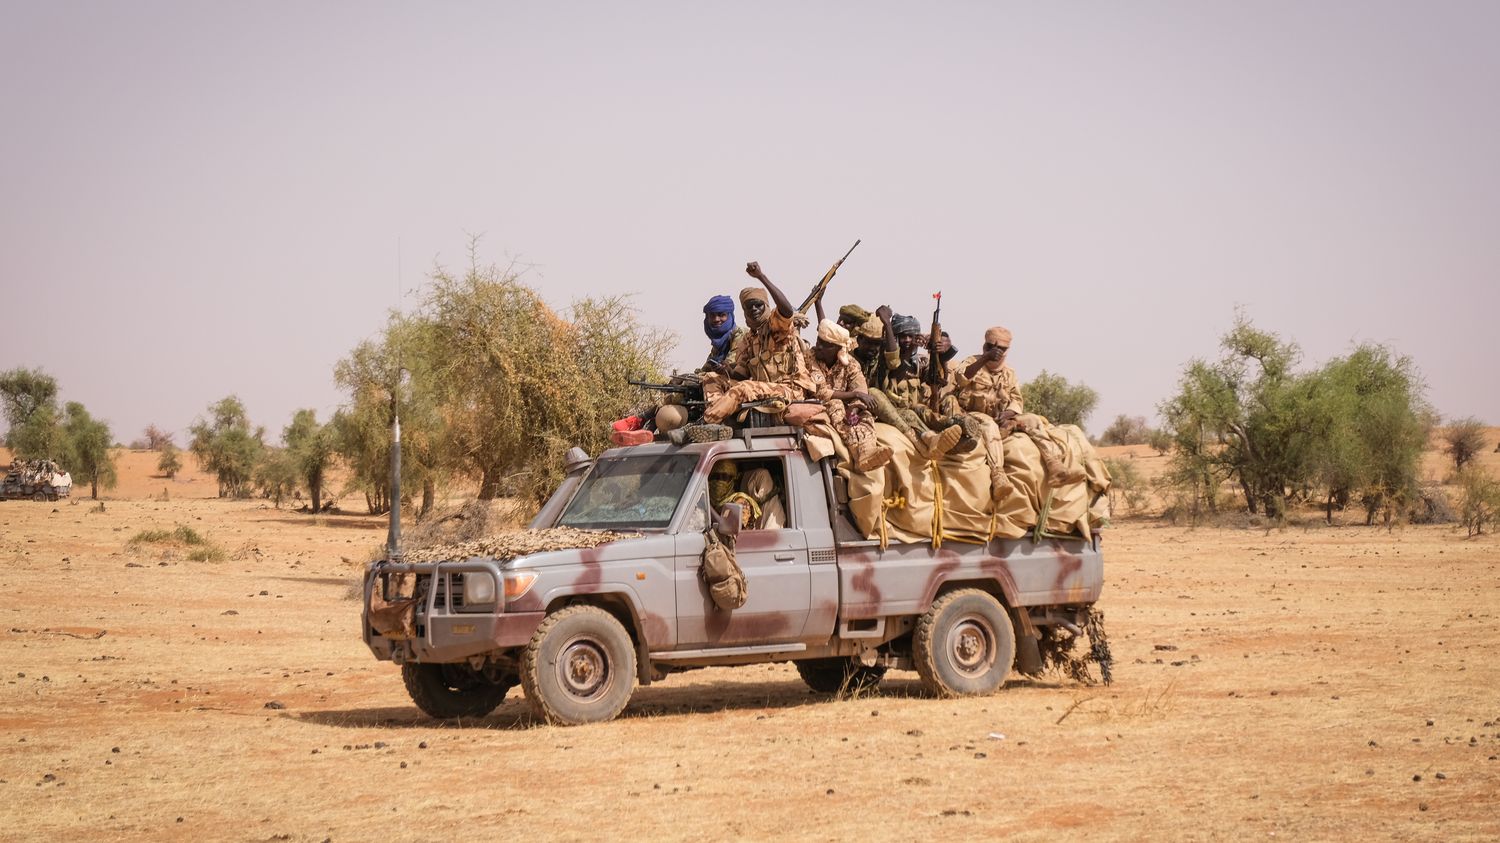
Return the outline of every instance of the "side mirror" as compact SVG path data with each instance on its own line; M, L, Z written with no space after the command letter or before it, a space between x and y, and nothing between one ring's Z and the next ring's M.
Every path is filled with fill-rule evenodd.
M565 474L571 474L589 466L593 461L582 448L575 446L569 449L564 456L565 470Z
M725 505L721 511L714 514L714 527L721 535L732 538L737 537L741 530L743 522L743 506L735 502Z

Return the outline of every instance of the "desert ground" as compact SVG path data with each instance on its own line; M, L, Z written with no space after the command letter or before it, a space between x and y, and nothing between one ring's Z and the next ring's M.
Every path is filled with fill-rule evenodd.
M0 838L20 840L148 840L691 839L1100 839L1497 840L1500 829L1500 540L1449 525L1366 527L1352 511L1330 528L1312 514L1286 528L1171 526L1149 517L1120 519L1106 534L1105 618L1116 661L1111 686L1016 676L995 696L950 701L924 696L913 673L892 672L878 691L840 700L809 692L788 664L691 671L639 690L618 721L577 728L550 727L532 717L519 689L490 717L457 725L427 720L406 697L396 667L375 661L362 644L352 584L384 536L384 519L348 513L315 517L253 501L219 501L213 479L191 468L172 480L154 476L155 454L122 452L120 485L96 504L85 485L59 503L0 502L0 554L8 596L0 604ZM128 544L141 530L191 527L224 551L220 560L192 561L164 546ZM1139 448L1106 450L1158 472L1162 458ZM1423 470L1440 479L1444 458L1433 452ZM1500 455L1485 452L1484 465L1500 475Z

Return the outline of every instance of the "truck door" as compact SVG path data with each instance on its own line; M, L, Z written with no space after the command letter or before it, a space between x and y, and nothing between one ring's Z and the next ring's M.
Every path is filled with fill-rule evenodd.
M802 525L795 523L797 510L790 497L796 490L788 488L783 458L739 455L720 458L713 468L730 469L737 480L737 490L760 469L770 473L774 493L755 503L762 506L761 523L743 529L736 542L736 560L746 576L748 594L745 605L732 611L720 610L713 602L699 572L704 544L702 533L687 528L677 536L675 571L678 643L681 649L774 643L799 640L803 636L811 603L808 541ZM705 513L710 491L704 490L696 506ZM704 519L691 518L690 523L700 523Z

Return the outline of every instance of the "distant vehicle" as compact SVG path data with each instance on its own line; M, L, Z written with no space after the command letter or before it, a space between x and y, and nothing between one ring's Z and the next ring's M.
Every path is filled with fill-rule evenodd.
M1052 628L1079 633L1103 589L1102 536L995 539L983 544L887 544L861 536L849 514L847 488L829 458L815 462L804 452L801 431L785 426L749 429L725 441L678 444L664 441L606 451L593 462L579 451L567 477L530 526L640 533L595 547L553 550L502 558L483 556L424 563L382 560L371 564L364 581L363 638L377 659L399 662L409 695L424 712L436 718L483 717L520 683L532 707L550 722L569 725L611 720L627 705L635 683L648 684L674 672L701 667L791 661L809 687L822 692L875 685L889 668L915 670L928 691L941 696L987 694L1001 688L1019 655L1023 672L1039 671L1038 643ZM710 474L730 460L740 472L765 469L773 476L785 507L785 522L773 529L741 529L737 511L718 517L710 510ZM730 543L748 584L748 600L730 612L717 607L701 571L707 543Z
M36 501L55 501L70 495L72 483L71 475L51 460L32 460L28 461L14 460L0 485L0 499L30 499Z

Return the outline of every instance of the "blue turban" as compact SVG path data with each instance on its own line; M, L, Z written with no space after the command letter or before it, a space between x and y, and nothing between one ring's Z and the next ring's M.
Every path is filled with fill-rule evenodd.
M734 301L731 297L723 295L715 295L702 307L705 315L703 326L705 334L711 341L712 347L709 360L716 364L722 363L729 352L736 326L734 315ZM728 313L728 319L721 325L713 326L710 314Z

